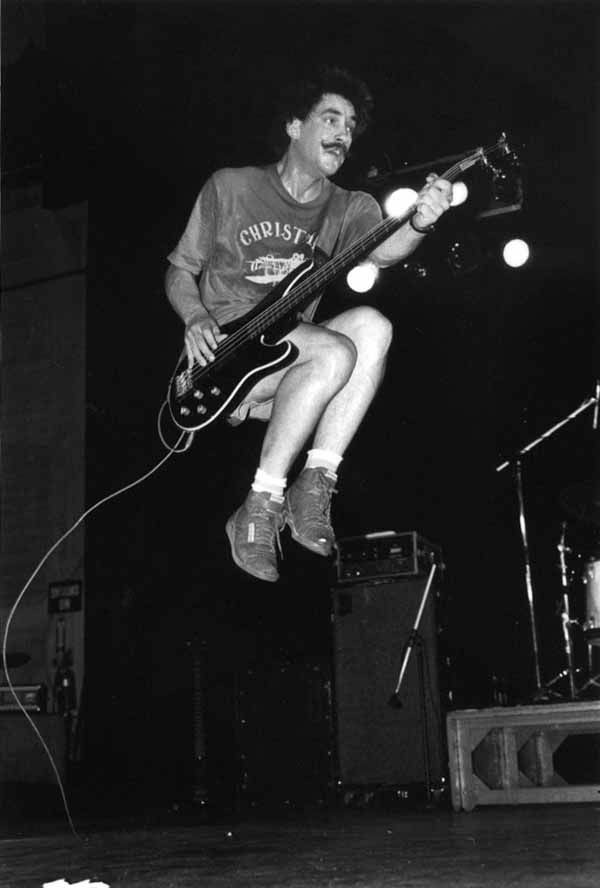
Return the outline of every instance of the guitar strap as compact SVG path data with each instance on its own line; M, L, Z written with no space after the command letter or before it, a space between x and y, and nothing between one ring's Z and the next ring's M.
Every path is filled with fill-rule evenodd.
M341 239L348 203L348 193L341 190L336 190L329 201L325 205L317 227L318 233L313 250L316 264L330 259L337 250ZM309 322L313 319L322 297L320 292L311 303L298 313L299 320ZM321 258L317 255L317 251L322 254Z
M315 246L325 254L328 259L334 255L339 244L344 224L345 216L348 205L348 193L341 190L335 190L331 198L324 206L318 228L319 232ZM339 220L339 224L334 227L333 222Z

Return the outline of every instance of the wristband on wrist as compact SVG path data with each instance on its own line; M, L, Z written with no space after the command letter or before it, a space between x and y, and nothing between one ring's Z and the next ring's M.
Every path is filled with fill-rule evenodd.
M416 232L424 235L433 232L435 228L434 224L430 225L425 228L421 228L416 225L414 221L414 215L409 218L409 224L412 229Z

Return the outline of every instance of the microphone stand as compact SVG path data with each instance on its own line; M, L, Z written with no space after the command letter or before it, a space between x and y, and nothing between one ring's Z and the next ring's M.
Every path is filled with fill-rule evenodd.
M597 394L587 399L575 410L518 451L514 460L506 460L495 468L498 473L512 465L519 509L519 522L523 553L525 583L530 621L531 640L533 652L535 688L535 695L534 699L538 700L544 696L544 690L542 686L539 653L539 647L535 608L535 598L532 577L527 532L527 528L521 461L520 457L531 451L543 441L552 436L564 426L590 407L596 404L596 409L594 417L594 429L597 424L597 406L600 398ZM598 392L598 382L595 390Z
M424 652L423 648L424 644L423 639L418 630L421 619L428 597L436 569L435 561L431 566L413 627L405 644L402 662L395 690L388 701L388 705L399 710L403 706L400 693L403 680L413 648L417 646L418 654L418 673L420 689L420 697L422 717L422 729L423 755L427 802L430 802L432 786L429 741L429 733L426 698Z

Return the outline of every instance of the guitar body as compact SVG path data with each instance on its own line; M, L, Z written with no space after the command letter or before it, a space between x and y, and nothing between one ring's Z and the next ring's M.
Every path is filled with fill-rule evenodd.
M194 377L188 367L187 356L184 351L171 380L168 401L171 417L178 428L189 432L199 430L221 417L225 417L238 406L250 389L262 378L290 364L297 356L297 348L291 343L286 341L273 345L258 341L245 344L236 354L235 361L224 362L213 371L213 364L201 369L194 365Z
M171 417L177 427L187 432L200 430L220 418L224 418L236 408L250 390L260 379L291 364L297 356L298 350L293 343L280 339L298 324L297 315L293 312L281 316L278 307L296 284L310 272L314 263L309 260L297 267L255 308L242 317L222 327L222 332L228 335L215 350L215 361L205 367L194 364L190 370L185 350L181 355L169 384L167 400ZM263 319L271 316L273 320L268 323Z

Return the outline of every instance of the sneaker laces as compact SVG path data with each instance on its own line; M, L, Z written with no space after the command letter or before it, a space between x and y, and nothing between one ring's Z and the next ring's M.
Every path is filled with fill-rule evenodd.
M272 540L275 540L276 546L281 557L283 554L280 539L280 532L282 525L281 513L267 509L263 506L258 504L253 507L248 507L248 522L254 523L254 536L253 543L258 547L262 547L270 552L275 548Z
M335 486L335 480L330 478L324 470L317 470L315 476L319 489L308 502L312 504L316 518L323 518L328 525L331 525L331 514L332 498L333 494L338 492Z

